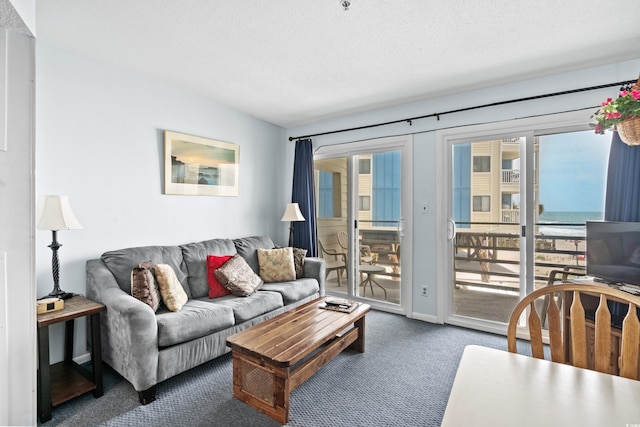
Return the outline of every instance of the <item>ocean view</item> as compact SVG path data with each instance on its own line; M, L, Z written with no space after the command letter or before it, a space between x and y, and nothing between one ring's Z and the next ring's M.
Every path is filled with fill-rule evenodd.
M545 211L540 215L538 232L543 235L566 236L585 236L585 229L584 225L576 226L562 225L565 224L584 224L588 221L592 221L603 220L604 216L604 212L563 212Z

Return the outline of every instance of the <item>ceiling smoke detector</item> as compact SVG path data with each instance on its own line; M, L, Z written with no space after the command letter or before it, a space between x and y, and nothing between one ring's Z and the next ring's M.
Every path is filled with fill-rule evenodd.
M348 11L351 3L349 0L342 0L341 2L341 6L343 7L345 11Z

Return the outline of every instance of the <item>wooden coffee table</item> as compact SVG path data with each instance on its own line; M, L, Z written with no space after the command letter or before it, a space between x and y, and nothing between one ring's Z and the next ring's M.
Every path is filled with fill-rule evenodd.
M345 313L322 309L324 298L320 298L236 334L227 338L227 345L232 349L233 369L233 392L235 397L279 422L286 424L289 419L289 407L290 393L318 370L346 348L350 348L359 352L364 352L365 342L365 315L371 309L368 304L360 304L353 312Z

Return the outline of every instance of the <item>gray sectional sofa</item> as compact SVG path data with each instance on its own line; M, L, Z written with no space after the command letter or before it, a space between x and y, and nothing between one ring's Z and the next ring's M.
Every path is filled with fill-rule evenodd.
M273 241L267 235L235 239L215 239L176 246L158 246L136 247L106 252L98 259L87 261L87 297L107 306L101 315L102 359L132 384L139 395L141 403L145 404L154 400L158 383L228 352L226 337L324 295L326 268L323 259L306 257L304 263L304 277L286 283L264 283L256 293L246 297L228 295L212 299L208 295L206 259L208 255L241 255L254 271L259 274L257 249L274 249ZM131 296L131 272L136 265L147 260L155 264L168 264L173 268L188 297L187 303L177 312L172 312L162 305L155 313L150 306Z

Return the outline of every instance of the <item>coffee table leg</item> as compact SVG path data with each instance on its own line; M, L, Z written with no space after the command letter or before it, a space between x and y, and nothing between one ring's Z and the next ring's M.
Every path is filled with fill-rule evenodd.
M354 327L358 329L358 338L348 347L358 352L363 353L365 350L365 316L354 322Z
M271 366L263 360L240 354L232 349L233 367L233 393L234 397L284 425L289 421L290 397L291 388L290 369ZM272 381L266 390L260 384L267 379ZM251 383L256 379L259 383ZM245 368L248 372L242 372Z
M274 390L275 388L274 403L275 409L277 413L277 419L284 424L287 424L289 420L290 398L289 368L275 369L275 379Z

